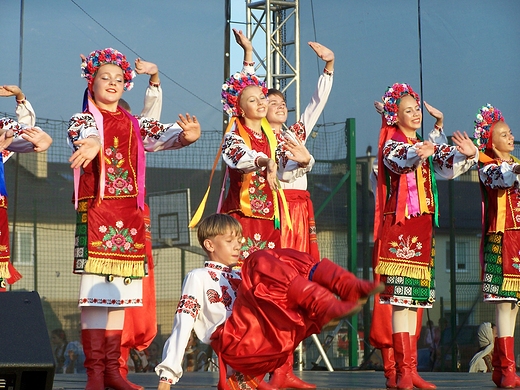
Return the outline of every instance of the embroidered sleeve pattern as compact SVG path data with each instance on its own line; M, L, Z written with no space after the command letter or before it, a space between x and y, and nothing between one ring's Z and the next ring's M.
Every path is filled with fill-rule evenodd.
M302 142L305 142L307 137L306 132L306 128L303 122L299 121L290 126L289 130L293 132Z
M140 127L141 132L141 136L144 138L148 136L157 140L161 137L162 134L166 131L166 127L163 124L156 120L151 118L146 118L143 117L139 118L141 129Z
M393 172L399 174L405 174L415 171L420 161L420 160L413 149L413 145L407 144L400 142L390 140L385 143L382 153L385 165ZM416 158L409 158L414 157Z
M10 118L1 118L0 121L0 129L7 130L12 130L15 138L19 138L23 133L25 129L29 127Z
M78 147L73 145L73 142L82 139L86 138L90 135L98 135L98 132L95 123L94 119L91 114L84 113L74 115L70 120L67 133L68 137L68 142L76 151Z
M455 147L445 144L439 145L434 145L435 150L433 156L433 162L438 165L442 169L453 169L454 165L454 157Z
M176 313L181 314L189 314L192 318L196 318L198 314L201 307L197 300L194 296L190 295L182 295L179 301L177 308Z
M287 166L288 161L287 154L288 151L285 145L286 141L285 137L280 133L276 134L277 143L278 143L276 150L276 160L277 164L283 168ZM288 131L290 131L303 143L305 143L306 137L305 125L301 122L297 122L291 126Z
M506 189L510 188L519 184L518 180L518 176L512 170L514 165L503 162L501 165L493 164L489 164L484 166L483 168L479 169L479 176L482 183L487 187L494 189Z
M154 152L164 150L175 150L183 148L184 146L181 141L182 128L176 123L162 123L155 119L147 117L141 117L137 116L140 128L140 132L143 142L144 147L147 152Z
M222 146L222 152L223 156L230 168L238 169L238 166L241 160L246 156L247 152L246 150L247 146L242 138L230 135L226 137ZM254 160L253 163L254 166Z

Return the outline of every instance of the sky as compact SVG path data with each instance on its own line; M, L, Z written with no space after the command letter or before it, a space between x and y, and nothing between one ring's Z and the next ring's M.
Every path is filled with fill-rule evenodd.
M408 82L429 103L443 112L446 133L450 135L457 129L471 134L475 115L481 106L490 102L502 111L515 136L520 140L520 113L517 96L520 85L520 2L515 0L498 0L491 2L483 0L306 0L300 2L301 101L304 106L312 94L323 65L307 45L307 41L317 41L335 51L334 87L319 123L343 122L347 118L357 118L357 155L364 155L367 146L376 147L381 120L373 109L373 100L379 100L387 87L396 82ZM164 98L162 122L174 121L179 113L191 112L199 118L203 131L222 131L220 90L224 77L224 1L134 0L24 0L24 14L22 88L33 105L38 117L67 120L81 109L82 96L86 83L80 76L80 54L107 47L113 47L126 54L131 61L138 57L157 63L160 69ZM0 0L0 12L4 16L0 28L0 84L19 84L20 22L20 0ZM141 107L148 77L138 76L133 90L123 95L132 107ZM232 27L244 29L245 1L232 0ZM241 52L232 39L231 71L241 69ZM14 112L14 97L0 100L0 112ZM426 133L433 126L434 120L425 113L424 124ZM421 29L418 28L419 4Z

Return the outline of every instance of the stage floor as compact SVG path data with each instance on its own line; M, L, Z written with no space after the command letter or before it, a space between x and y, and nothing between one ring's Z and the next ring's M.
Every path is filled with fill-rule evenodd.
M385 389L385 379L382 371L337 371L333 372L323 371L304 371L296 374L308 382L316 384L318 390L363 389ZM439 372L420 372L423 378L436 384L438 389L496 389L490 374ZM191 372L185 374L176 385L172 386L172 390L209 389L216 389L218 374L214 372ZM86 374L59 374L55 376L53 390L76 390L85 388ZM129 374L129 380L144 387L148 390L157 389L158 377L153 373L142 373L138 374Z

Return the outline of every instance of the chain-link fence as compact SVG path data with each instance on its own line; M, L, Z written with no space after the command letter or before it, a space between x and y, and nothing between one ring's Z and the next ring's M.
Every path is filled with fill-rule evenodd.
M42 299L48 330L63 328L69 340L78 338L79 312L77 298L80 277L72 273L72 263L75 223L75 213L72 202L73 176L68 161L71 152L65 141L68 122L41 118L36 123L53 137L54 143L47 152L39 154L15 155L4 165L9 197L9 217L11 230L12 260L24 278L10 286L11 290L38 291ZM182 150L147 154L147 200L151 206L154 247L153 251L157 300L158 340L160 345L169 336L184 274L202 265L204 257L193 233L187 229L187 221L207 189L211 168L222 138L220 132L203 132L200 141ZM494 306L482 302L479 255L481 210L480 191L475 169L452 181L438 180L440 204L440 225L436 230L436 267L437 301L433 309L424 314L424 323L428 318L436 324L456 325L455 338L462 369L467 369L467 363L478 347L475 330L482 321L494 321ZM318 161L308 177L309 188L317 216L318 241L321 255L347 267L348 254L346 185L342 185L349 170L346 163L345 122L316 126L306 145ZM371 259L373 212L374 203L368 175L375 156L359 157L356 169L357 183L358 246L357 251L358 276L371 277ZM346 322L338 328L333 327L319 335L322 342L330 347L328 355L335 369L349 366L346 352L348 341L345 337ZM220 189L222 167L218 166L206 208L207 215L216 210ZM436 369L452 369L451 331L447 329L440 364ZM372 350L362 339L370 324L369 304L367 314L359 317L359 355ZM311 340L306 343L306 368L324 364Z

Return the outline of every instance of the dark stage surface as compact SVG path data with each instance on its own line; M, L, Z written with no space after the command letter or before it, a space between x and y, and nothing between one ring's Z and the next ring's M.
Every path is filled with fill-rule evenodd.
M333 372L321 371L305 371L296 374L305 380L317 385L317 390L362 389L385 389L385 379L382 371L337 371ZM491 379L491 374L440 372L426 373L420 372L423 378L436 384L438 389L497 389ZM214 372L194 372L185 374L176 385L172 386L172 390L207 389L216 389L218 373ZM84 389L86 382L86 374L60 374L55 376L53 390L69 390ZM139 374L129 374L129 379L134 383L144 386L146 390L157 389L158 377L153 373L141 373Z

